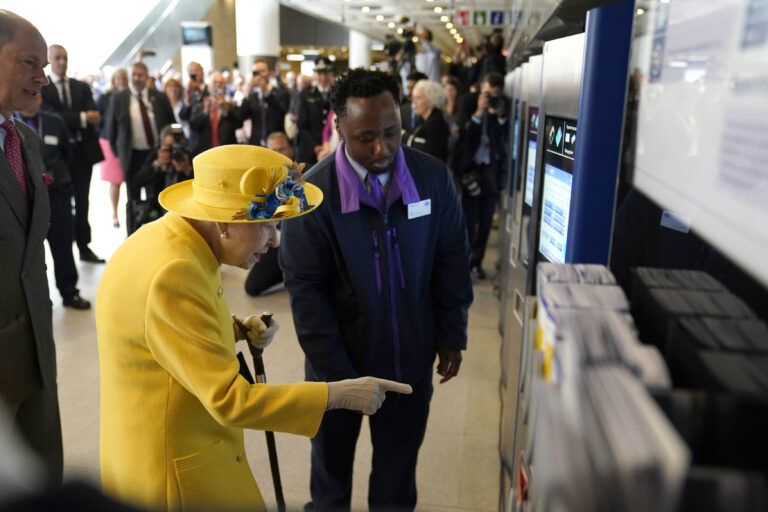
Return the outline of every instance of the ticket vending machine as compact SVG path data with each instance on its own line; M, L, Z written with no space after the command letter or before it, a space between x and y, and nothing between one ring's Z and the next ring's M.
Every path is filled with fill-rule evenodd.
M507 82L509 86L505 91L510 101L508 144L508 149L504 187L501 195L500 208L499 245L498 276L494 286L498 289L499 303L499 332L503 337L506 324L506 302L508 298L508 289L507 284L509 273L508 259L509 261L510 242L513 230L513 201L515 190L515 173L522 150L520 142L521 135L521 82L523 71L523 65L508 73Z
M540 101L542 55L532 57L520 67L521 71L520 93L517 104L519 124L517 131L517 158L511 171L512 178L508 222L510 226L510 234L506 255L504 280L501 284L504 323L502 384L506 387L510 371L514 373L510 382L514 388L517 379L515 369L518 363L523 325L523 310L527 265L527 260L522 259L521 245L528 242L521 239L528 227L530 216L530 206L525 206L526 193L532 194L532 184L527 184L528 169L535 162L538 124L538 112Z
M584 56L584 33L544 43L543 55L538 56L538 75L523 74L523 96L527 97L524 128L524 155L518 168L519 192L516 197L519 214L519 238L517 247L511 246L509 258L516 257L511 267L509 283L511 296L507 308L508 322L503 344L505 348L506 385L502 387L502 439L503 485L514 489L525 476L524 465L528 434L527 411L527 366L532 364L526 345L530 340L528 311L531 301L525 299L533 293L536 263L540 261L564 261L567 242L568 224L577 130L579 99Z
M578 34L548 42L544 45L542 79L542 105L540 113L540 127L537 151L537 161L533 199L534 206L529 236L528 258L531 270L527 275L526 291L529 295L534 292L536 263L543 261L565 263L568 240L568 228L571 203L576 141L578 136L577 124L584 57L585 34Z
M515 98L516 122L513 131L517 145L516 158L511 164L508 212L505 229L509 225L509 235L503 263L502 297L502 314L503 320L501 390L502 412L502 424L500 440L500 447L502 462L502 489L508 489L512 484L515 465L514 448L514 438L518 405L518 386L524 316L523 311L527 265L521 258L520 248L523 225L527 226L530 215L530 206L524 211L527 170L536 161L537 125L540 97L542 55L532 57L518 68L520 72L520 87ZM533 182L527 187L532 196Z

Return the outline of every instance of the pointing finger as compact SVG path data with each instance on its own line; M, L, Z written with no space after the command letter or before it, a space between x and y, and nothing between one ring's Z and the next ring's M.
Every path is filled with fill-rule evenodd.
M403 394L412 394L412 388L410 385L389 380L383 379L376 379L384 391L392 391Z

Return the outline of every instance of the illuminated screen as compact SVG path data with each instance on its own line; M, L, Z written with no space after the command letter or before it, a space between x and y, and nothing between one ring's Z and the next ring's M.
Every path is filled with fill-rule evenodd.
M516 114L515 119L513 135L513 159L517 161L518 153L518 146L519 130L520 120L518 114Z
M544 168L542 191L538 253L548 260L555 263L564 263L566 259L566 252L572 183L573 159L576 136L576 123L565 119L547 118L545 137Z
M543 204L539 250L550 262L564 263L569 214L572 180L572 175L547 163L545 170L543 185Z
M539 118L538 107L531 107L529 111L528 148L526 175L526 181L524 195L524 202L529 206L533 205L534 186L536 166L536 156Z
M525 194L524 201L528 206L532 206L533 202L533 194L536 164L536 158L537 142L529 140L528 145L526 179Z

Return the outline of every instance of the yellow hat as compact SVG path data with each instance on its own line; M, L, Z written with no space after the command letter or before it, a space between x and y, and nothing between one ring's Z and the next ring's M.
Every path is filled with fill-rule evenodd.
M313 185L300 181L303 164L297 164L281 154L262 147L247 145L224 145L205 151L193 159L194 178L168 187L159 194L159 203L167 210L192 219L217 222L264 222L289 219L309 212L316 208L323 200L322 190Z

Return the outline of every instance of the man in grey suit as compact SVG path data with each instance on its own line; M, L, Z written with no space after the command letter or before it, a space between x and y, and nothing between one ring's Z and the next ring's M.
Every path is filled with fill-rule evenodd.
M113 151L119 158L127 190L126 224L128 236L136 229L133 212L136 203L139 199L141 187L135 180L136 173L141 169L151 152L158 144L160 131L167 125L173 123L175 119L173 110L166 96L155 89L147 87L148 69L143 62L135 62L131 69L131 81L128 88L114 93L108 123L109 140Z
M52 478L60 483L63 467L61 432L57 394L55 349L52 330L52 312L46 273L43 241L46 236L50 217L48 193L43 178L42 144L36 133L22 122L13 122L13 110L29 110L35 103L42 87L48 82L43 70L47 63L47 49L45 41L37 29L25 19L8 11L0 10L0 148L0 234L0 377L0 395L8 406L17 426L31 446L49 465Z

